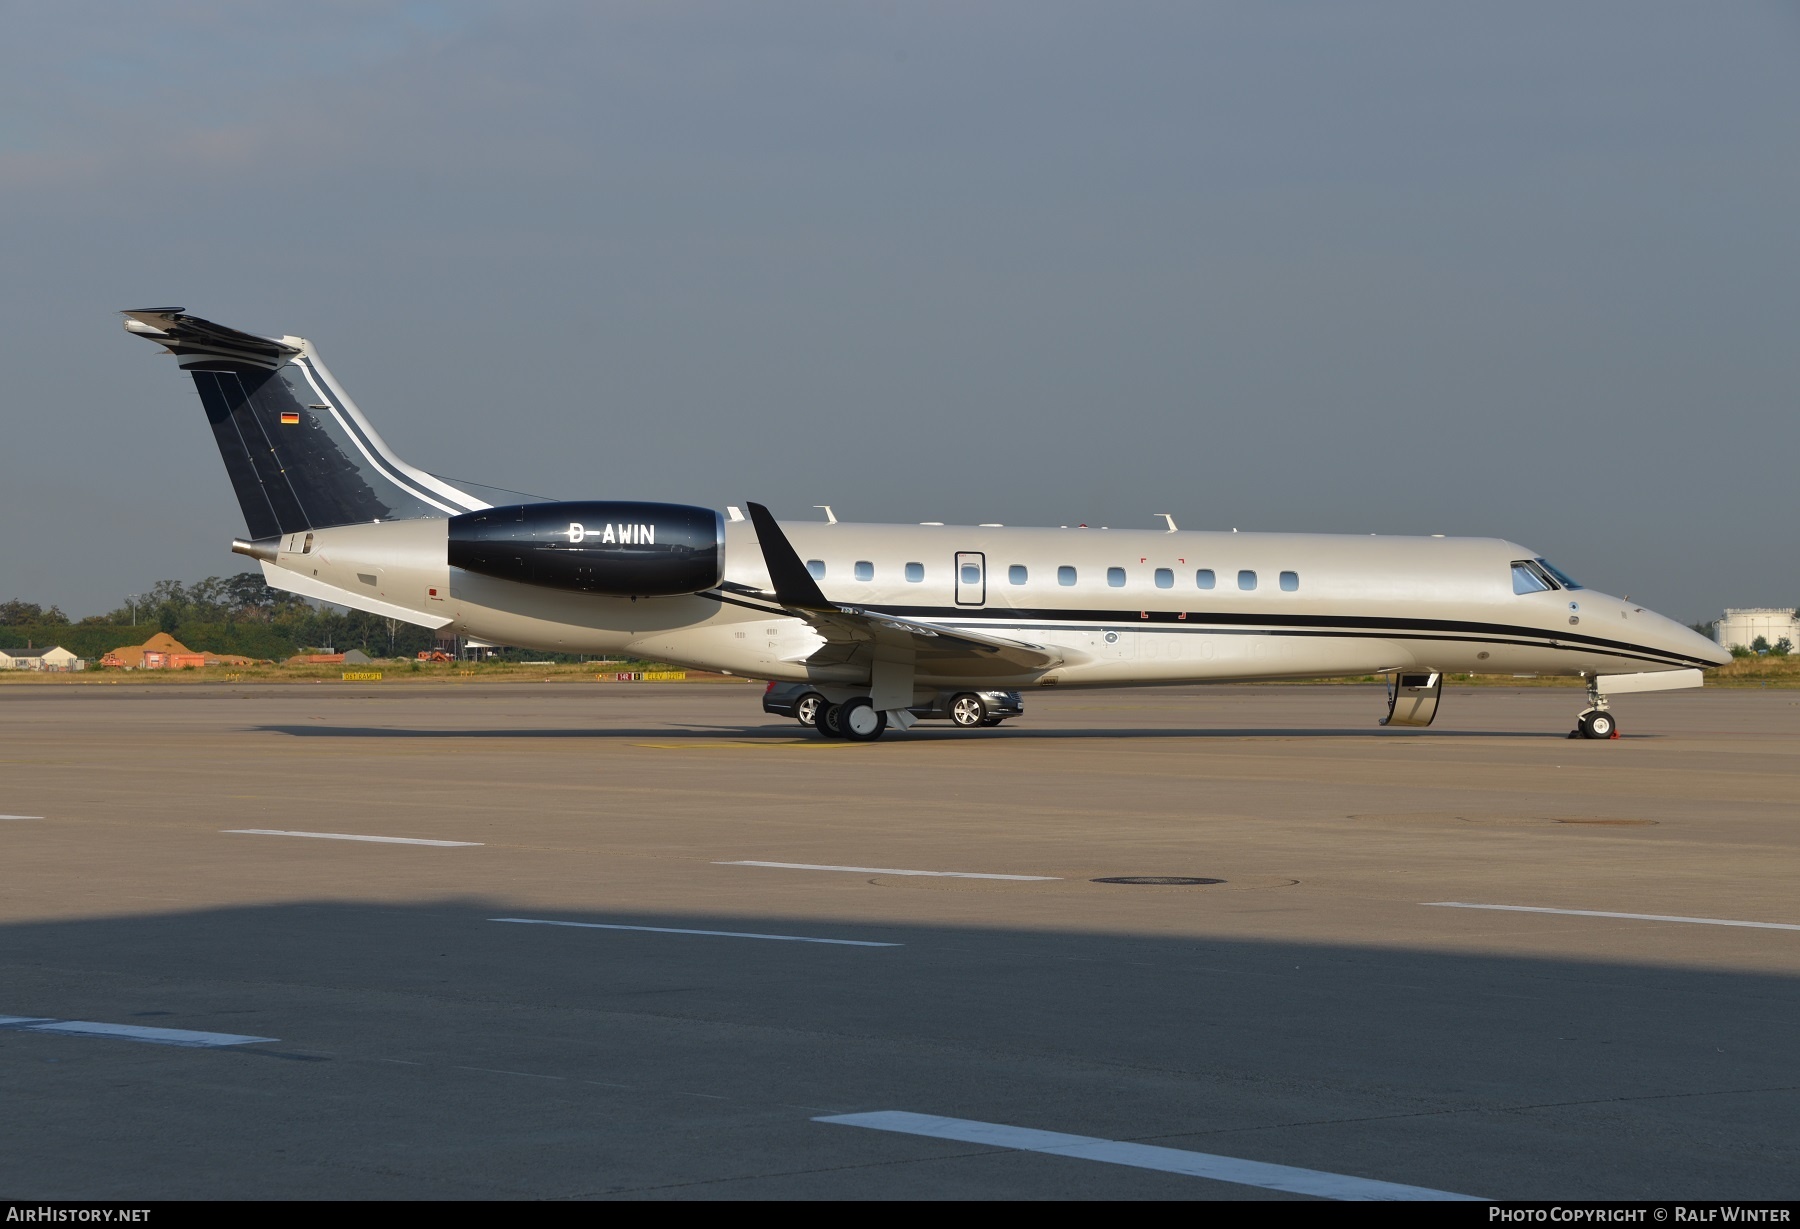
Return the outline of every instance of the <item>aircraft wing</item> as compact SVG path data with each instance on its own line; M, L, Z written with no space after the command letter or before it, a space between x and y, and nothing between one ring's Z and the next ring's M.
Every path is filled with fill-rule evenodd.
M982 675L1009 675L1063 665L1066 655L1058 649L961 629L954 629L828 601L767 509L756 503L747 504L775 589L774 600L785 612L805 620L825 642L802 659L814 664L846 664L868 660L878 648L911 654L921 669L968 674L972 680Z
M861 647L882 645L912 652L920 666L942 666L948 659L963 659L971 676L990 673L1011 675L1023 671L1047 669L1063 664L1064 655L1055 649L980 633L949 629L848 606L838 606L829 611L786 607L792 613L806 620L827 643L804 659L821 663L858 661Z

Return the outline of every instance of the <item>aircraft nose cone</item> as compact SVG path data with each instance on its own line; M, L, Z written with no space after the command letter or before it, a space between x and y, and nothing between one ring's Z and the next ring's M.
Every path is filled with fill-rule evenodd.
M1733 660L1731 652L1712 639L1684 625L1666 619L1670 634L1670 649L1717 667L1728 664Z
M1703 656L1715 666L1721 666L1729 664L1733 659L1731 652L1708 637L1693 633L1699 644L1699 655Z

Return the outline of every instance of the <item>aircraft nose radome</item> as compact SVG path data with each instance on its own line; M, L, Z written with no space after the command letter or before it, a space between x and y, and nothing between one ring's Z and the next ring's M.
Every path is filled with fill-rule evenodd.
M1670 647L1684 654L1717 666L1729 664L1733 659L1729 651L1710 638L1672 620L1665 620L1668 624L1672 643Z
M1693 632L1688 629L1699 645L1698 654L1704 657L1715 665L1720 666L1729 664L1733 659L1730 651L1709 638Z

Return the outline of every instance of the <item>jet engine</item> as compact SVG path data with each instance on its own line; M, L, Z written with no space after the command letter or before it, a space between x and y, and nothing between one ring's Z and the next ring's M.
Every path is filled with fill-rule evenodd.
M724 566L724 519L715 510L672 504L621 501L547 502L486 509L449 518L448 561L451 566L488 576L553 588L616 596L671 596L701 592L721 582Z

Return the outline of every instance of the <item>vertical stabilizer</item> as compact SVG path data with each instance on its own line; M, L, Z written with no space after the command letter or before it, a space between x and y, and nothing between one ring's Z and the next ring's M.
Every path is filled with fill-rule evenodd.
M310 343L299 337L268 338L241 332L189 315L178 308L125 311L127 331L162 344L192 376L253 540L345 524L454 515L488 507L486 502L399 459L323 366Z

